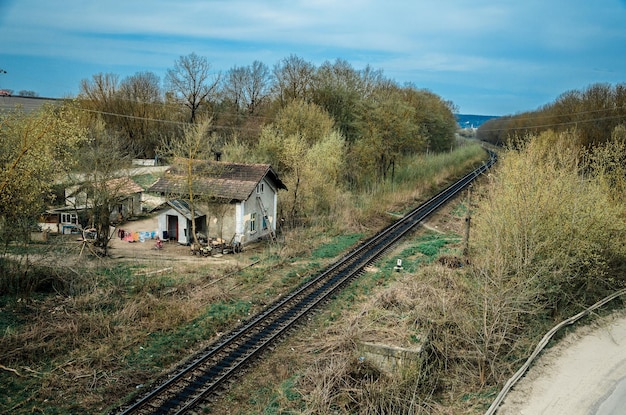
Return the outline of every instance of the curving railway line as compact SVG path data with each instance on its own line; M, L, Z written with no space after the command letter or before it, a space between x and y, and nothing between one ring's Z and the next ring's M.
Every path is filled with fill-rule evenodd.
M488 150L490 159L478 168L444 190L362 244L313 279L277 301L200 353L177 371L173 373L160 385L119 409L117 415L146 414L176 414L191 413L225 386L227 381L232 378L296 325L306 315L325 302L342 288L358 277L365 267L378 259L398 241L427 217L469 185L474 180L490 168L498 160L495 152Z

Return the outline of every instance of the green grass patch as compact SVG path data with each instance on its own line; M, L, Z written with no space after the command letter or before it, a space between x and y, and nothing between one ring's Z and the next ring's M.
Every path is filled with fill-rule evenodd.
M148 334L146 343L131 351L128 358L129 364L144 369L150 369L155 367L162 368L180 359L180 355L198 342L208 339L218 332L234 326L238 320L248 316L251 303L239 300L216 302L209 305L203 314L190 323L180 326L173 330Z
M433 232L429 232L414 240L409 246L405 248L397 255L384 261L381 267L382 272L386 275L394 271L398 259L402 259L402 263L403 271L412 273L416 271L418 266L422 263L427 263L433 261L440 255L445 252L445 247L451 243L458 243L461 239L455 235L441 234Z
M468 209L467 203L463 202L457 204L454 208L451 213L452 216L457 217L463 217L467 215Z
M296 388L297 376L294 376L281 383L278 387L269 397L269 402L263 410L262 414L267 415L287 415L299 413L305 406L303 402L299 403L303 397ZM301 409L296 411L289 409L283 409L286 407L295 407Z
M315 249L312 253L312 260L333 258L351 248L365 236L361 233L352 234L340 235L335 237L332 242L323 245Z
M145 190L146 189L151 186L158 180L160 176L155 174L144 174L142 175L134 176L133 175L132 180Z

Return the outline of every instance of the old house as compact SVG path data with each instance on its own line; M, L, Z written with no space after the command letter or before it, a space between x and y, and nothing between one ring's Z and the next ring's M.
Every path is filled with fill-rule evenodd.
M65 188L63 197L64 206L49 209L39 217L39 226L41 230L60 234L79 233L81 228L89 225L88 212L96 203L107 202L111 211L111 220L114 224L126 218L142 214L142 200L143 188L128 177L120 177L108 180L103 183L103 187L94 196L95 191L91 185L83 183Z
M265 237L274 238L277 226L277 211L278 191L287 188L268 164L250 164L215 162L204 162L195 166L192 178L193 206L194 218L191 213L188 178L182 171L175 168L171 169L146 191L160 195L167 200L158 210L158 234L187 245L193 241L191 220L196 220L196 231L200 237L219 238L244 245Z
M111 204L110 208L113 222L117 222L129 217L138 215L142 213L142 198L143 188L129 177L118 177L107 180L101 187L97 189L91 184L83 184L70 187L66 189L65 199L68 206L72 206L78 210L82 210L92 208L95 203L106 203Z

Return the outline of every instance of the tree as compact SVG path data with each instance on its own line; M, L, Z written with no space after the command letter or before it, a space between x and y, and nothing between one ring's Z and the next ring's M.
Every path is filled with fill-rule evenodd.
M92 80L82 79L80 85L79 98L85 99L97 105L101 111L108 111L112 109L114 105L113 102L116 98L115 96L119 88L119 76L111 73L99 73L92 76Z
M121 116L117 120L122 127L125 134L132 146L128 152L138 157L153 158L162 137L162 133L170 129L170 124L165 124L156 120L165 120L169 118L163 101L159 78L153 72L139 72L134 75L127 77L120 83L117 95L119 99L118 104L118 110Z
M267 100L270 92L270 70L266 65L259 61L254 61L250 67L248 67L248 82L244 86L244 98L246 99L248 111L250 115L255 115L258 113L259 109Z
M294 100L280 110L272 124L285 136L298 134L311 146L319 141L330 133L334 128L334 119L324 109L313 103L309 103L302 100Z
M372 98L365 101L359 122L362 138L351 147L352 166L358 166L359 170L353 170L361 179L365 179L374 172L376 180L385 180L388 176L393 180L396 162L404 155L415 154L425 148L425 138L419 125L415 122L416 116L416 109L407 102L404 92L396 87L384 87L377 90Z
M214 80L211 80L211 66L205 58L192 53L186 56L182 56L176 61L173 68L167 71L166 80L169 89L190 111L189 121L192 123L196 122L198 110L203 106L207 104L212 94L216 92L220 77L216 76Z
M244 94L244 86L248 81L249 74L246 67L239 67L235 66L229 70L224 78L222 90L225 99L232 103L237 111L242 112L246 106Z
M332 199L322 200L323 196L331 196L330 187L337 189L339 185L339 174L344 157L344 138L333 129L333 122L329 115L317 105L295 100L280 111L274 123L263 128L259 142L258 150L263 160L270 163L283 179L289 191L287 201L283 205L289 213L289 220L293 227L301 220L321 210L327 210L332 203Z
M270 82L270 73L268 67L260 61L254 61L251 65L244 67L234 67L229 70L224 79L223 92L226 99L232 102L236 109L249 115L255 115L258 111L259 107L266 101L269 94Z
M275 91L281 105L283 106L296 99L309 100L315 68L312 64L297 56L292 54L275 65L273 71Z
M29 232L36 223L36 217L44 211L48 197L55 181L73 165L72 152L85 138L85 132L76 121L78 117L71 105L66 104L59 106L47 105L37 112L27 113L18 111L0 114L0 240L5 246L12 241L28 242ZM7 271L1 269L7 263L0 260L0 276Z
M506 143L513 138L519 141L548 130L560 132L575 130L580 144L587 148L593 148L609 140L613 131L622 121L626 115L626 85L620 83L614 86L600 83L591 85L581 91L568 91L560 95L553 103L547 104L538 110L492 120L480 126L476 134L479 139L487 138L491 143Z
M212 154L212 145L217 140L217 136L209 134L212 124L211 120L206 120L186 126L182 137L173 138L162 150L163 155L171 158L176 167L172 180L178 182L174 184L177 192L185 196L189 204L192 229L192 236L194 245L198 245L198 240L196 226L196 206L199 202L210 200L210 195L198 191L197 179L203 174L212 173L207 171L212 168L208 163Z
M358 129L357 120L361 102L364 98L364 82L359 73L353 69L347 61L338 59L334 64L326 62L319 67L315 73L313 91L313 101L327 111L333 118L337 126L347 141L352 142L358 138Z
M419 90L413 87L406 86L403 90L408 104L415 108L415 117L414 121L417 125L421 134L426 140L426 150L435 152L450 151L454 145L455 139L455 133L458 127L457 121L454 116L454 105L449 101L445 101L435 94L426 90Z
M102 121L92 123L88 128L88 139L75 155L79 175L69 175L68 185L74 181L74 185L70 187L76 201L76 210L84 210L87 214L88 219L87 228L95 228L95 238L94 245L98 247L105 257L108 253L108 245L112 236L111 231L113 220L117 218L117 206L129 196L128 192L129 184L134 182L124 172L123 168L129 165L130 157L121 146L120 141L106 129L104 123Z
M40 95L36 92L31 90L20 90L18 93L19 96L26 97L37 97Z
M139 72L120 81L118 76L114 74L95 74L91 80L82 79L79 100L81 106L90 117L92 122L97 122L98 118L105 122L105 127L111 135L117 136L122 143L115 146L132 157L153 158L163 136L169 135L173 131L178 129L176 122L180 118L178 112L167 105L164 100L159 77L151 72Z

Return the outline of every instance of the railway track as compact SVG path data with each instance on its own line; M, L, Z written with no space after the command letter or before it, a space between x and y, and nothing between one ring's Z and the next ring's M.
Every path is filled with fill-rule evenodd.
M378 259L398 241L427 217L469 185L474 180L490 168L496 162L496 154L489 150L490 158L487 162L363 243L313 279L277 301L195 357L151 391L119 409L118 415L176 414L193 413L200 405L225 386L227 382L256 359L282 336L297 325L302 318L325 302L342 288L358 277L365 267Z

